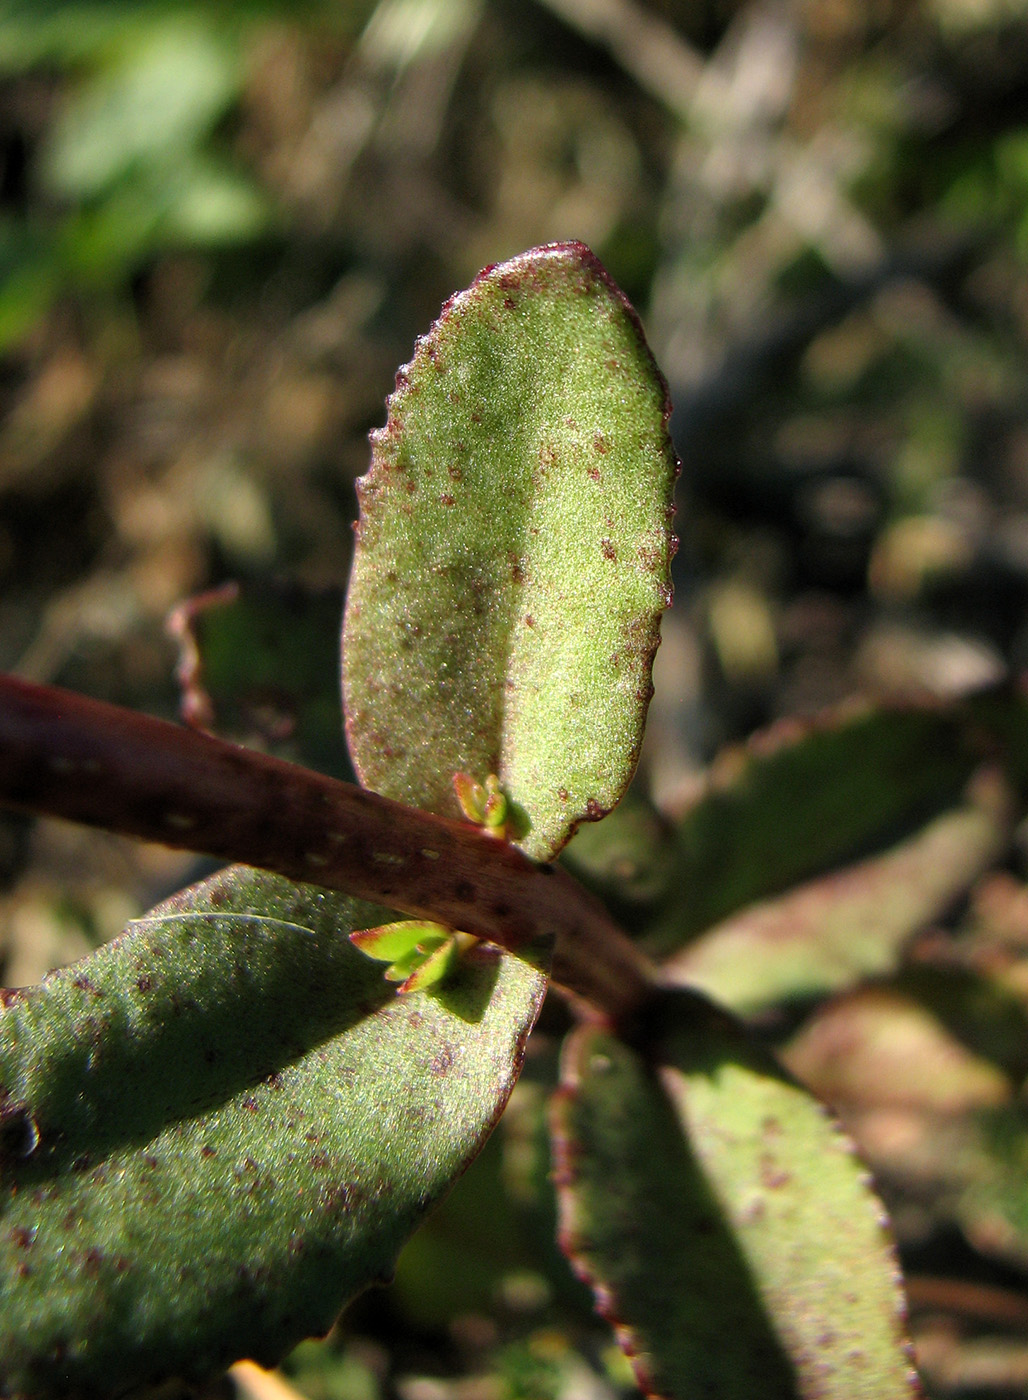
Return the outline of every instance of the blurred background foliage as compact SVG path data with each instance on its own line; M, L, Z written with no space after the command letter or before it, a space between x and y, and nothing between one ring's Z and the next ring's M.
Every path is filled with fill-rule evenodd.
M555 238L588 241L639 307L674 398L673 430L682 459L676 608L667 618L638 800L599 852L582 836L581 861L637 928L662 897L661 842L701 788L713 757L732 806L732 746L771 721L809 716L847 697L939 703L1018 674L1028 665L1028 17L1022 0L175 0L2 0L0 41L0 666L163 715L178 712L177 645L164 620L180 600L231 581L292 579L334 617L349 561L354 486L396 369L446 297L486 264ZM898 914L864 962L826 970L802 1010L774 1011L768 986L743 990L687 948L687 972L752 1014L797 1071L841 1108L889 1198L909 1269L917 1349L933 1395L1020 1396L1028 1382L1028 1149L1022 1109L1028 932L1028 837L998 838L980 800L959 840L967 870ZM240 1373L209 1393L336 1400L600 1400L634 1393L623 1364L553 1245L542 1109L555 1043L545 1019L511 1110L481 1160L403 1258L395 1285L360 1301L326 1344L305 1344L278 1378ZM25 983L84 952L202 868L187 858L60 825L5 818L0 826L0 958L6 983ZM208 681L233 699L229 728L245 739L316 754L324 768L346 770L322 710L315 741L262 661L261 630L292 629L291 593L242 618L234 651L208 615ZM950 859L936 829L906 850L916 872ZM818 835L778 826L784 852Z

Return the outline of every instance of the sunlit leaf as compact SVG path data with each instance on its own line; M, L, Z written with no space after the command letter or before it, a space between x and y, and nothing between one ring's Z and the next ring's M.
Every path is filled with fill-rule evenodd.
M534 250L482 273L469 290L453 298L397 379L386 428L374 434L373 466L360 485L361 517L344 634L345 705L351 752L364 785L419 807L459 816L451 776L497 774L515 819L529 828L519 842L533 858L550 858L580 821L600 816L620 799L637 761L661 614L670 599L671 492L676 466L666 431L666 393L633 312L596 259L578 243Z
M902 948L913 934L944 912L1001 853L1009 839L1009 816L1001 796L989 786L976 800L936 818L921 831L876 856L803 884L779 898L758 903L725 920L691 943L665 965L668 977L698 988L737 1011L751 1012L783 1000L816 996L848 986L863 977L888 973L896 967Z
M0 1019L0 1393L23 1400L115 1393L154 1376L201 1376L243 1355L271 1365L303 1336L326 1331L346 1299L390 1272L401 1244L479 1149L510 1093L546 981L533 964L476 943L434 992L397 998L376 964L351 947L345 935L383 911L238 867L176 897L91 958L22 992L6 993Z
M434 947L424 950L424 955L403 981L400 990L404 995L414 991L426 990L439 983L448 976L458 961L461 950L455 935L446 939Z
M720 1400L894 1400L917 1393L904 1341L896 1263L882 1224L882 1212L848 1143L817 1103L749 1042L738 1024L702 1000L686 993L669 996L648 1057L595 1027L575 1031L565 1050L564 1083L554 1108L563 1243L614 1326L645 1393L671 1400L718 1396Z
M669 952L740 907L788 888L797 881L895 838L902 830L954 801L975 765L955 717L934 709L878 711L851 707L808 721L785 722L753 738L745 748L727 751L715 765L705 790L680 822L673 876L668 883L669 908L651 934L654 951Z
M437 946L446 940L449 934L445 926L432 922L420 920L402 920L373 928L358 930L350 935L350 942L366 955L380 961L393 962L415 951L420 947Z

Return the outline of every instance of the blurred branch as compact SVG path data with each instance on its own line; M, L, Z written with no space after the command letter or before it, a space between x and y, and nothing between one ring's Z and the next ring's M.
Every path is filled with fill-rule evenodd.
M379 0L338 82L320 99L308 128L295 153L288 176L289 195L302 208L308 226L324 232L343 209L360 161L370 157L377 167L377 181L402 182L407 206L418 209L420 218L382 229L380 242L391 244L403 236L403 228L440 228L461 233L465 219L434 181L426 179L420 167L437 145L462 62L480 20L482 0L420 0L416 6L397 0Z
M617 62L645 90L686 124L692 119L695 93L706 67L704 58L670 25L631 0L538 0L583 36L605 46Z
M965 1321L1028 1333L1028 1299L1013 1290L973 1282L959 1278L914 1275L908 1277L906 1288L911 1313L942 1312L955 1315Z
M672 27L633 0L539 0L580 33L607 48L619 65L682 123L699 179L720 181L726 172L768 192L772 211L806 241L818 247L827 264L841 272L857 270L882 255L879 235L841 187L838 143L826 127L802 146L779 129L793 94L798 38L792 13L774 4L754 3L740 13L716 52L706 60Z

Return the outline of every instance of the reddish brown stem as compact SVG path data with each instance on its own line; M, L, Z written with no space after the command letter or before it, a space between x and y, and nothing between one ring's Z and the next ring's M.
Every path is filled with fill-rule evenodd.
M649 966L599 903L561 869L534 864L515 848L470 825L434 816L316 773L188 729L68 692L0 675L0 803L250 865L374 901L410 915L432 918L516 951L544 935L557 934L553 979L587 1006L616 1021L635 1012L653 987Z

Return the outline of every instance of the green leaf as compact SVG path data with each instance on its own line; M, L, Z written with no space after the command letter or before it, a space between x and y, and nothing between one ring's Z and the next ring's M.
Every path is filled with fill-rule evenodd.
M423 920L402 920L396 922L354 932L350 936L351 943L367 956L379 961L392 962L425 947L437 947L447 939L449 932L445 925Z
M1001 795L989 787L978 798L940 816L911 837L880 854L807 883L774 900L757 903L712 928L667 962L664 972L672 981L698 988L739 1013L751 1013L784 1000L818 996L894 970L906 941L946 910L999 856L1009 842L1010 819Z
M459 817L452 775L498 776L516 823L528 819L522 849L538 860L552 857L580 821L599 817L621 798L638 756L661 613L670 601L671 493L677 467L666 431L667 395L633 312L594 256L579 243L537 249L482 273L469 290L453 298L398 377L385 429L373 434L373 467L360 483L361 517L344 633L344 695L351 754L364 785L415 806Z
M787 721L753 737L745 747L724 752L713 767L705 790L679 824L675 876L669 884L674 900L649 937L652 952L669 953L731 912L842 861L864 854L956 799L976 764L954 716L932 709L874 710L849 706L805 722Z
M546 982L533 964L476 944L434 993L397 998L376 965L350 946L345 933L383 914L369 905L238 867L177 896L85 962L51 975L38 987L4 994L0 1023L0 1394L19 1400L114 1394L153 1377L200 1377L243 1355L271 1365L302 1337L327 1330L346 1299L389 1273L403 1241L477 1152L507 1100Z
M892 1109L894 1117L906 1113L912 1122L932 1116L953 1118L970 1110L1004 1103L1009 1099L1011 1082L1002 1069L953 1033L931 1004L911 994L904 978L860 987L821 1005L781 1051L784 1063L805 1085L853 1122L863 1110ZM908 1150L917 1133L897 1133L901 1153Z
M895 1259L882 1227L882 1211L851 1148L821 1108L750 1041L737 1023L697 996L671 993L655 1030L650 1058L596 1027L580 1027L566 1044L563 1087L553 1104L563 1244L583 1275L593 1284L600 1310L612 1321L645 1393L671 1400L753 1400L896 1400L917 1393L902 1334L902 1303Z
M422 958L406 977L399 989L404 994L425 990L439 983L448 976L459 959L461 949L455 934L434 947L429 947Z
M969 947L950 944L938 965L918 960L890 984L862 987L821 1006L782 1051L789 1068L814 1090L837 1106L866 1159L889 1185L899 1209L913 1205L934 1233L958 1225L981 1254L1006 1260L1022 1270L1028 1262L1028 1120L1021 1093L1027 1039L1024 1007L999 978L951 964L955 950L965 957Z
M948 1152L944 1157L955 1217L974 1247L986 1255L999 1258L1023 1271L1028 1263L1028 1113L1020 1102L983 1111L970 1123L973 1135L954 1152L952 1141L944 1145Z
M967 719L977 732L976 736L1002 763L1004 771L1023 799L1028 795L1028 685L1023 678L967 698L961 705Z
M47 163L49 180L54 190L65 197L87 197L101 192L139 166L176 163L207 134L235 98L243 75L240 48L197 16L181 16L154 23L147 32L128 42L121 57L97 71L67 104L55 127Z

